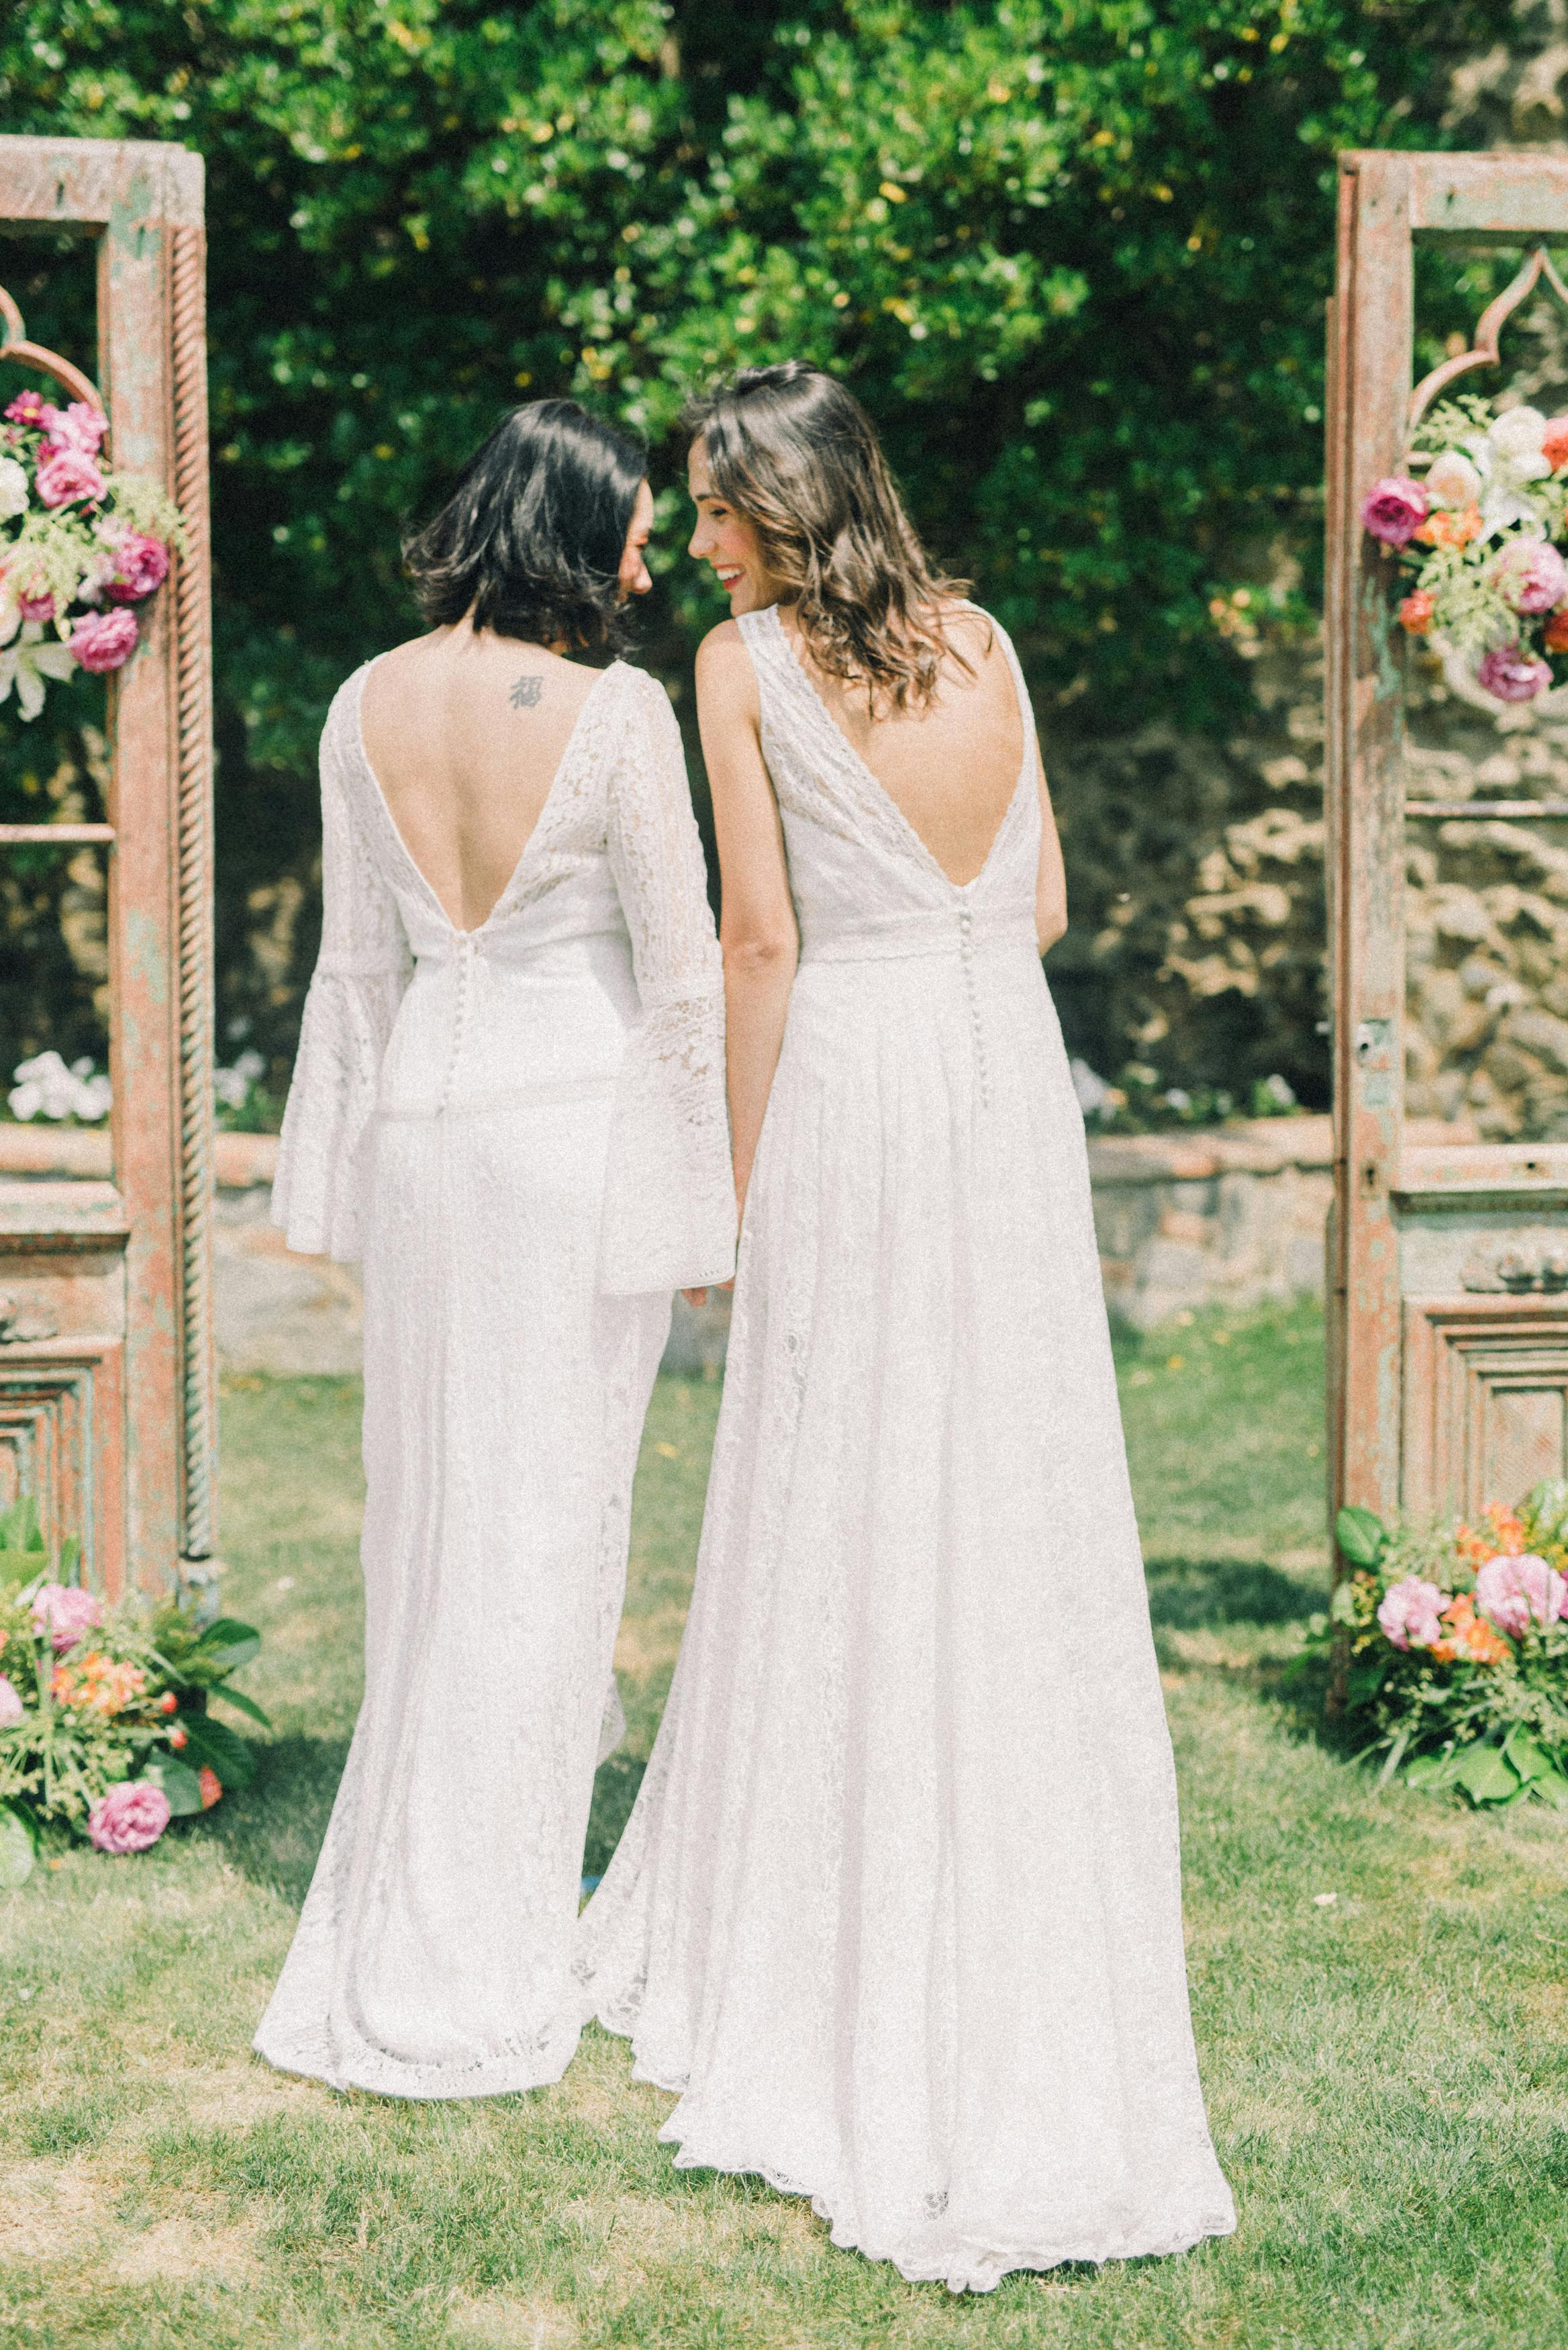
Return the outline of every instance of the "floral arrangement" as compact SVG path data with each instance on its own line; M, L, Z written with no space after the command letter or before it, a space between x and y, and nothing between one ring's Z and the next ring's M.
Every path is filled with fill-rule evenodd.
M1526 702L1558 681L1552 660L1568 655L1568 563L1561 548L1568 531L1568 415L1551 419L1525 405L1495 414L1490 400L1467 396L1438 405L1418 427L1407 473L1378 481L1363 504L1361 522L1370 536L1398 554L1411 583L1398 608L1402 626L1469 671L1485 692L1503 703Z
M172 1817L210 1810L228 1786L244 1786L254 1772L254 1753L247 1742L207 1711L214 1695L267 1728L267 1718L252 1700L226 1685L231 1675L259 1650L259 1637L250 1627L224 1617L202 1627L190 1600L128 1601L112 1607L68 1578L77 1565L78 1545L67 1543L57 1562L47 1557L30 1500L0 1513L0 1887L15 1887L30 1875L46 1825L56 1825L109 1854L140 1852L158 1841Z
M1347 1639L1346 1711L1352 1721L1372 1733L1362 1754L1381 1755L1384 1782L1401 1771L1415 1787L1459 1790L1476 1805L1496 1806L1532 1796L1568 1807L1568 1481L1541 1482L1515 1507L1490 1504L1479 1528L1451 1522L1389 1527L1365 1509L1340 1511L1336 1539L1353 1571L1335 1589L1330 1610L1309 1627L1309 1652L1324 1658Z
M31 722L43 708L48 681L64 681L78 668L99 674L121 668L138 643L139 625L133 606L149 598L168 577L171 546L183 548L185 537L178 511L155 484L112 471L102 456L108 420L84 400L59 407L27 390L10 401L0 422L0 703L15 690L21 718Z

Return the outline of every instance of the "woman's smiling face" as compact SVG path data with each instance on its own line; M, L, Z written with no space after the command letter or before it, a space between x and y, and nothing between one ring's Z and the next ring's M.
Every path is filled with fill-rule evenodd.
M733 616L763 608L780 599L778 585L767 571L754 527L713 490L704 441L700 436L692 444L689 455L689 489L699 517L688 548L694 559L708 562L729 596Z

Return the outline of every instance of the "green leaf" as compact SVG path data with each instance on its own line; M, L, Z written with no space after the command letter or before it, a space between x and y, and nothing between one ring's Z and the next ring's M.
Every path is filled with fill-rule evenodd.
M262 1643L259 1631L233 1618L219 1618L206 1629L185 1662L185 1670L207 1669L227 1675L258 1654Z
M270 1718L255 1701L244 1693L224 1684L215 1688L211 1694L237 1709L268 1731L273 1728Z
M1477 1804L1503 1803L1516 1792L1521 1780L1498 1747L1477 1743L1465 1750L1454 1772L1455 1780Z
M81 1552L81 1544L78 1537L72 1536L66 1539L61 1547L57 1571L60 1581L69 1583L77 1579Z
M1386 1662L1378 1660L1370 1662L1358 1662L1351 1667L1346 1679L1346 1703L1354 1711L1369 1703L1376 1696L1388 1669Z
M14 1889L26 1881L33 1870L36 1857L36 1835L30 1821L14 1805L0 1805L0 1890Z
M1386 1545L1386 1534L1381 1521L1370 1511L1347 1505L1340 1510L1335 1520L1335 1539L1342 1555L1355 1566L1368 1568L1375 1566Z
M1411 1732L1407 1723L1398 1731L1378 1774L1377 1784L1381 1786L1386 1785L1396 1774L1404 1757Z
M1407 1767L1406 1781L1410 1787L1426 1792L1432 1792L1452 1783L1455 1774L1457 1758L1451 1755L1428 1755L1415 1757Z
M162 1790L173 1816L188 1816L201 1813L203 1807L198 1773L183 1762L171 1755L159 1754L149 1758L142 1773L143 1777Z
M249 1784L255 1773L254 1756L247 1742L224 1723L206 1715L182 1716L182 1725L187 1731L188 1743L183 1752L190 1762L198 1769L203 1764L212 1768L225 1787L242 1788Z
M1551 1760L1530 1730L1523 1723L1517 1723L1510 1730L1501 1752L1525 1783L1542 1777L1552 1766Z
M1568 1808L1568 1778L1553 1767L1549 1767L1547 1771L1531 1783L1531 1793L1560 1809Z

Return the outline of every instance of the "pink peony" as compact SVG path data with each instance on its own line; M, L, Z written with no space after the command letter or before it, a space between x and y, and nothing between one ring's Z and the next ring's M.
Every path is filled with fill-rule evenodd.
M70 650L84 670L100 673L118 669L127 660L138 639L138 628L134 615L124 608L102 613L91 613L75 622L70 639Z
M1568 594L1568 564L1554 546L1540 540L1513 540L1500 552L1492 567L1492 579L1506 601L1521 613L1536 614L1550 610Z
M16 396L4 411L5 417L12 422L27 427L42 426L47 404L36 390L26 390Z
M42 407L37 420L47 433L52 452L73 450L96 458L108 432L107 420L102 413L87 402L74 400L64 409L47 404Z
M46 592L36 596L23 595L18 598L18 611L22 621L47 624L55 619L55 600L52 594Z
M36 1627L51 1635L55 1650L60 1654L71 1648L87 1631L103 1623L102 1604L94 1594L79 1587L50 1583L42 1586L32 1599L32 1612Z
M144 534L128 533L116 547L116 569L107 589L111 602L130 603L151 595L165 581L170 567L169 551L163 543ZM1568 568L1564 568L1564 586L1568 588Z
M1524 1632L1532 1617L1542 1625L1562 1615L1568 1591L1564 1578L1538 1555L1526 1554L1520 1555L1499 1555L1486 1562L1477 1574L1476 1598L1479 1607L1503 1630L1517 1637Z
M1440 1612L1444 1604L1444 1595L1436 1585L1417 1576L1407 1576L1387 1590L1376 1612L1379 1626L1392 1644L1400 1649L1432 1647L1440 1637Z
M1383 544L1401 547L1410 541L1428 512L1428 499L1422 485L1407 476L1390 476L1376 484L1362 505L1363 528Z
M97 500L104 495L108 484L94 458L84 451L68 447L57 451L38 466L35 484L40 502L53 509L78 500Z
M115 1855L145 1850L157 1841L167 1826L171 1814L168 1799L161 1789L148 1781L129 1781L111 1787L90 1810L88 1827L88 1838L97 1849Z
M24 1719L25 1708L21 1696L8 1677L0 1674L0 1731L13 1727Z
M1477 679L1482 688L1495 698L1506 702L1522 702L1530 700L1552 683L1551 666L1542 659L1528 657L1518 645L1489 650L1478 667Z

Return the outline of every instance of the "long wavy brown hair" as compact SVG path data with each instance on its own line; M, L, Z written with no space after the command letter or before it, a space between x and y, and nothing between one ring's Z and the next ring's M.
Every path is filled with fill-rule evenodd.
M971 668L942 626L942 603L966 596L969 585L934 571L907 516L867 415L842 384L812 364L792 361L741 370L689 406L682 420L692 438L703 441L714 491L753 527L768 570L791 598L805 650L824 674L866 688L870 712L929 706L947 660Z

